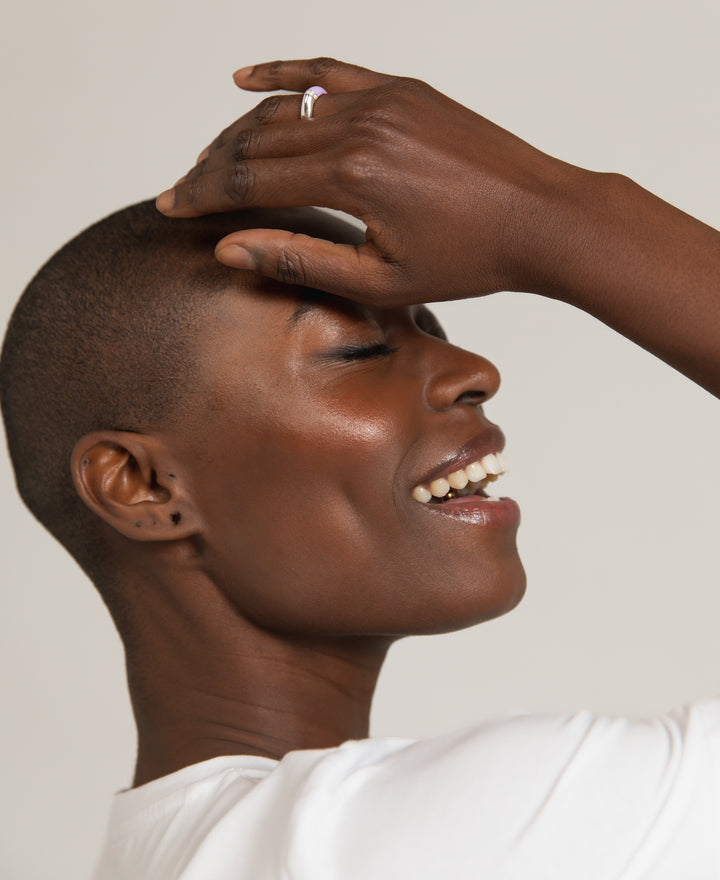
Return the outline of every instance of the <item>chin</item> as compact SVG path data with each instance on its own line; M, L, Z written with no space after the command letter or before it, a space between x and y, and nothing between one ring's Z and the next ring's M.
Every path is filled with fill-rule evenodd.
M460 596L461 601L453 603L454 616L432 631L436 633L447 633L471 627L500 617L514 609L521 601L525 594L527 580L525 571L520 558L516 557L511 564L504 565L501 572L489 578L486 571L482 580L468 583Z
M516 550L512 555L499 561L493 566L463 566L461 570L446 568L439 577L436 573L423 582L415 582L412 595L405 595L402 617L395 616L394 625L384 628L384 634L396 637L441 634L461 630L500 617L515 608L523 598L526 588L526 573Z

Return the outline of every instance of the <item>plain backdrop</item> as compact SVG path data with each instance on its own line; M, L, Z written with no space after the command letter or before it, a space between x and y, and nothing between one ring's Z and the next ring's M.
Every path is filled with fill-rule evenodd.
M389 2L242 3L225 1L28 2L5 9L0 57L3 131L2 239L2 321L32 274L59 245L98 217L162 190L187 170L212 136L259 100L233 87L232 70L255 61L329 54L384 71L420 77L550 153L588 168L624 172L655 193L714 226L720 225L719 5L716 0L604 0ZM578 311L523 293L438 306L452 339L493 359L503 372L503 388L487 412L505 431L511 472L502 486L524 509L519 545L530 577L527 598L504 619L452 635L408 640L393 647L380 682L373 717L373 735L426 736L516 709L648 714L718 691L718 514L720 405L709 395L659 361ZM94 590L62 548L44 533L17 499L6 455L0 469L2 500L2 830L0 876L9 880L79 880L91 874L113 792L130 785L135 745L119 640Z

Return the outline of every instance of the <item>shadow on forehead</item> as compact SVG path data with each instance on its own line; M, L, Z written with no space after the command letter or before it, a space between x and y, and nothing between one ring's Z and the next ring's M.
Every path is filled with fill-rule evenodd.
M178 293L183 282L194 288L197 296L205 288L208 295L229 284L260 290L279 284L222 265L215 259L214 252L219 240L232 232L260 228L287 230L340 243L362 243L365 234L354 225L334 215L315 208L255 209L188 219L168 219L156 210L153 202L148 201L129 207L106 218L82 234L92 251L92 240L100 241L107 235L110 269L121 277L133 276L158 291L162 289L168 294Z
M300 233L341 243L361 243L364 239L363 231L336 216L314 208L268 209L258 209L187 219L169 219L157 212L152 202L144 202L126 210L131 227L140 239L152 239L158 244L162 243L170 250L191 252L204 256L213 257L215 245L221 238L233 232L256 228L279 229ZM117 215L113 215L103 222L111 222Z

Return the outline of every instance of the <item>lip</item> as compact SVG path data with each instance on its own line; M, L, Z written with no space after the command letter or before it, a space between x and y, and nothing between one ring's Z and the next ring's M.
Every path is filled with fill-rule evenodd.
M423 504L418 506L422 511L432 515L438 515L472 524L486 527L515 528L519 526L521 517L519 505L512 499L505 496L494 502L480 496L467 496L462 498L454 499L438 505Z
M461 469L491 453L502 452L505 446L505 437L501 429L495 425L491 425L483 431L472 438L453 452L449 453L436 465L423 476L414 482L412 487L422 484L427 484L438 478L442 477Z

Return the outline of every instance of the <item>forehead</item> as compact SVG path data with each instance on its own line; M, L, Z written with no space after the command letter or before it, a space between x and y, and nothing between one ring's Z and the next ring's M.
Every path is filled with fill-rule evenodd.
M247 339L260 332L279 332L281 339L290 338L308 324L316 320L340 320L350 322L368 322L379 323L381 314L353 301L315 289L289 285L267 279L250 272L235 270L237 276L222 287L217 298L217 305L209 323L232 326Z
M339 298L316 290L282 283L261 276L253 272L235 269L222 265L215 259L214 250L218 241L230 232L246 229L263 228L284 229L314 237L346 244L359 244L365 239L362 231L339 217L314 208L295 208L291 209L254 209L238 213L223 214L180 221L163 219L158 241L153 244L153 257L163 270L160 274L180 288L190 286L201 304L201 317L211 319L213 307L221 303L227 309L227 298L231 298L233 310L246 313L248 325L274 320L278 311L274 306L275 300L282 303L280 311L298 309L296 319L290 320L291 327L302 322L303 317L324 307L330 311L360 314L360 307L349 305Z
M337 296L312 289L297 289L296 298L296 304L286 323L285 332L290 333L310 317L325 314L333 316L341 316L354 321L378 322L378 313L358 303Z

